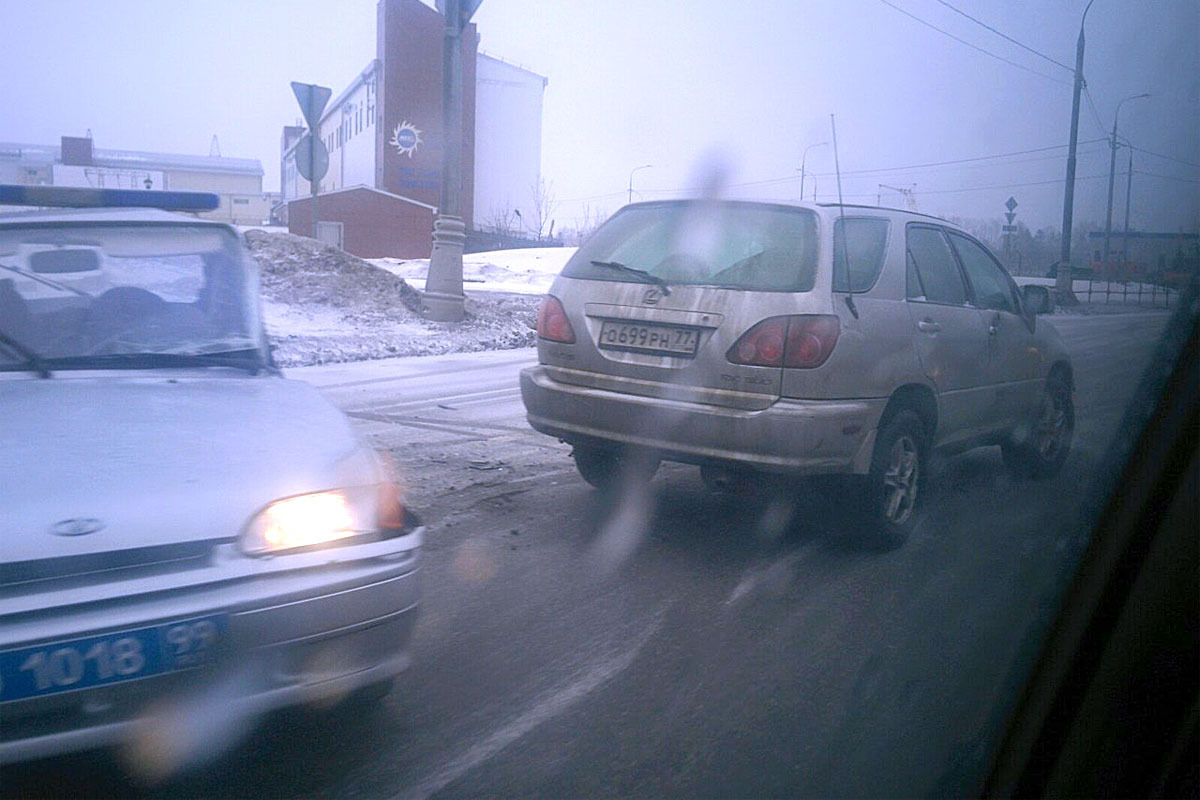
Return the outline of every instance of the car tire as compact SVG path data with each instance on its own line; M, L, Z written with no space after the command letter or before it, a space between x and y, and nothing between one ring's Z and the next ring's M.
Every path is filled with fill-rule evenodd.
M659 461L657 457L643 451L625 450L614 448L605 448L588 445L576 445L572 453L577 469L586 482L599 490L610 490L615 488L621 483L627 481L648 482L657 470Z
M1075 420L1072 394L1070 384L1063 375L1056 373L1049 377L1043 390L1036 417L1031 423L1030 433L1021 440L1011 439L1001 445L1003 460L1010 473L1017 478L1040 480L1052 477L1059 472L1067 459L1072 441Z
M877 438L867 482L867 510L870 537L876 544L888 548L898 547L907 541L917 521L917 511L922 501L927 468L927 444L925 428L919 416L911 410L901 410L888 421Z

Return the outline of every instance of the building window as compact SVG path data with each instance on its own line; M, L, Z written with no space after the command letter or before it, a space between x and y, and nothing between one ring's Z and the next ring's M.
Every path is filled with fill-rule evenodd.
M249 199L243 198L233 198L233 204L240 205L249 205Z

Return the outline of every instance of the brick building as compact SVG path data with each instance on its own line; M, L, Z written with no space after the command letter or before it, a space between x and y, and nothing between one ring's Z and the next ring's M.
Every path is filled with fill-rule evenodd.
M377 56L328 104L316 132L329 151L329 172L320 180L318 197L319 237L362 257L429 257L430 237L438 205L445 143L442 127L442 16L418 0L379 0L377 7ZM461 38L463 73L463 217L469 231L498 212L532 206L532 193L539 182L542 96L547 81L543 77L478 51L478 35L474 24L467 25ZM294 154L305 129L287 125L281 136L281 189L289 231L302 235L313 234L311 186L297 171Z

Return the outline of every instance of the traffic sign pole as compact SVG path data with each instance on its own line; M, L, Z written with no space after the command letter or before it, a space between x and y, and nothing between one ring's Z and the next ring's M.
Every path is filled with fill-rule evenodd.
M319 136L319 126L322 113L330 98L332 93L330 88L312 84L305 84L292 81L291 86L309 128L307 153L302 152L303 140L297 147L295 154L298 171L310 181L312 204L312 238L318 239L318 203L319 183L328 171L328 152ZM307 175L305 175L306 168L300 164L307 161Z

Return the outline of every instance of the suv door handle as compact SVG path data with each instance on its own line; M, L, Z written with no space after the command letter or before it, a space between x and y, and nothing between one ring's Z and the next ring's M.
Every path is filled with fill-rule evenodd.
M941 328L940 324L929 318L925 318L917 323L917 326L920 331L932 333L939 332Z

